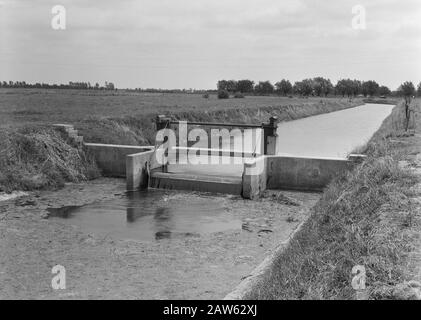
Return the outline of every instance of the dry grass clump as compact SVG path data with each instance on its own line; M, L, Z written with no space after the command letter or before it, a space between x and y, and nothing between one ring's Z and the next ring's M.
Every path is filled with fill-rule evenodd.
M99 176L99 172L92 157L68 144L59 133L51 129L40 127L27 127L16 130L0 130L0 191L9 192L13 190L30 190L46 188L54 188L62 186L66 182L79 182Z

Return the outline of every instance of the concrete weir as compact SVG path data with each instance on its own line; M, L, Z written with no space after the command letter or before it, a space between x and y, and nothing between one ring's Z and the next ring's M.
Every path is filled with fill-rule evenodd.
M189 190L191 191L208 192L229 194L238 195L242 194L242 177L224 177L214 176L198 175L165 173L156 171L151 173L149 186L153 188Z
M253 128L259 127L263 129L261 148L255 155L259 157L245 159L242 176L233 177L202 174L166 172L166 166L159 165L155 158L155 146L133 146L89 143L83 143L83 147L93 154L99 167L105 176L120 177L125 177L127 182L127 190L132 191L149 188L173 189L220 193L239 195L247 199L254 199L259 197L265 189L282 189L308 191L321 191L337 175L349 169L363 159L364 155L351 155L347 158L314 158L283 156L276 154L277 136L277 119L273 116L268 123L260 126L248 125ZM72 125L55 125L56 128L69 135L69 138L83 142L83 138L78 136ZM157 119L157 130L166 128L173 123L168 117L160 116ZM213 124L205 123L204 125L222 126L225 124ZM240 128L247 128L247 125L241 124ZM226 126L235 127L234 123Z

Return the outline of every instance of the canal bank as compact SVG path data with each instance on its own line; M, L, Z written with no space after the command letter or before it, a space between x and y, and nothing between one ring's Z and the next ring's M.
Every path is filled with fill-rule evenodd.
M282 250L272 261L267 271L242 298L249 299L415 299L421 299L420 268L420 238L421 206L420 169L421 165L420 104L419 100L413 102L412 108L415 114L415 127L409 132L404 132L404 111L402 103L398 105L365 147L360 150L368 154L367 160L350 172L334 180L323 194L309 218L287 247ZM352 271L356 266L365 273L366 285L361 292L354 289L352 282L356 274Z

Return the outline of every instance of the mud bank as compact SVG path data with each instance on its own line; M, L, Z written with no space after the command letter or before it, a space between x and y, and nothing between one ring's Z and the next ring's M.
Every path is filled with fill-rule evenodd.
M245 277L274 249L277 243L285 242L298 225L308 217L310 209L319 200L320 194L284 192L280 193L267 193L265 198L252 202L237 197L202 194L175 193L184 196L186 203L199 197L207 197L218 200L229 214L241 219L243 228L191 237L184 237L154 241L144 241L113 238L106 234L88 234L80 228L56 219L48 219L47 208L86 204L125 197L123 180L101 178L84 184L67 184L63 190L34 192L25 197L0 203L0 284L0 299L159 299L221 299ZM52 267L59 264L66 268L66 290L52 290ZM167 199L171 199L175 192L168 192Z

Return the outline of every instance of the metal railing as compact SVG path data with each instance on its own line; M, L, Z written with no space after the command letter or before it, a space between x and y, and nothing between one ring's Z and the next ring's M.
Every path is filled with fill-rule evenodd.
M269 122L260 124L227 123L215 122L206 122L184 121L180 120L178 121L174 120L167 116L163 115L158 115L156 118L156 127L157 131L165 129L169 129L173 125L178 125L182 123L188 126L224 127L238 128L243 129L262 129L263 133L263 154L267 155L268 137L276 137L277 135L278 118L275 116L270 117ZM217 152L221 155L226 154L223 149L206 149L209 153L213 153ZM243 157L246 156L247 152L239 152L234 151L229 153L230 157L242 154ZM252 154L256 155L256 149Z
M186 125L202 126L223 127L230 127L241 128L245 129L250 128L250 129L257 128L268 130L272 130L272 135L276 134L278 119L276 116L271 116L268 123L256 124L229 123L213 122L205 122L183 121ZM158 115L156 119L156 126L157 130L159 130L170 127L170 125L178 125L181 120L177 121L173 120L169 117L164 115Z

